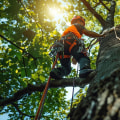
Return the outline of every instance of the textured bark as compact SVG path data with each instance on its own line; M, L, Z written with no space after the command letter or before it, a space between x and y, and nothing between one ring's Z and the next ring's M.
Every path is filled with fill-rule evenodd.
M116 39L116 36L114 30L110 32L109 32L105 38L101 40L100 45L99 54L97 59L97 63L96 74L91 83L87 92L87 96L84 98L82 100L78 105L77 108L72 109L72 111L69 116L70 116L70 120L120 120L120 40ZM118 29L117 30L117 34L120 38L120 28Z
M107 16L106 20L106 24L103 28L103 29L110 28L114 26L114 19L113 15L114 17L116 3L114 0L113 0L109 3L111 3L110 10Z

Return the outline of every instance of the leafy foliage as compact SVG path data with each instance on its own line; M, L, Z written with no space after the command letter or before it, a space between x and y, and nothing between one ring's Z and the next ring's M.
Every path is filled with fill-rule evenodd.
M7 39L0 38L0 45L1 43L0 50L0 78L2 78L0 81L0 89L1 87L0 94L3 99L8 98L21 89L25 87L29 84L40 84L46 81L49 75L51 68L51 63L52 65L51 59L48 54L49 54L49 49L50 45L54 42L54 39L50 39L50 35L54 36L57 35L56 39L59 37L58 32L54 32L55 28L55 24L49 20L46 19L51 19L47 15L46 7L49 3L58 5L58 2L48 1L39 1L39 5L36 1L25 1L21 2L16 0L7 0L3 1L0 1L1 6L0 9L1 16L0 25L0 31L1 35ZM10 119L25 119L25 115L32 119L35 115L38 108L39 103L42 93L37 92L35 93L30 93L22 98L17 102L7 106L2 110L1 108L1 114L9 112ZM60 106L64 110L67 106L64 99L65 93L65 89L52 89L49 90L43 113L43 117L48 117L52 119L55 115L54 111L59 111Z
M73 101L73 107L77 107L77 104L81 102L79 101L81 101L83 97L86 97L86 93L87 93L88 86L85 86L84 90L82 87L75 95L75 97Z

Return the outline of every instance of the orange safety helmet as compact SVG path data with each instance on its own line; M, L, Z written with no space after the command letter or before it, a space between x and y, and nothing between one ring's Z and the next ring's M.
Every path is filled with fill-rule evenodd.
M78 20L77 19L82 21L84 24L85 27L85 19L83 17L79 16L74 16L71 21L71 24L73 24L74 20Z

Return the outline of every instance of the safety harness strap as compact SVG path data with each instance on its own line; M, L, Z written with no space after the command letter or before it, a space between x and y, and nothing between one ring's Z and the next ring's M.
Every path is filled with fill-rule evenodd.
M65 42L69 45L72 45L72 43L66 40Z
M70 45L69 50L70 54L72 49L76 44L77 46L76 40Z
M72 43L66 40L65 42L69 45L70 45L69 50L70 54L72 49L77 43L77 40L73 40L75 41Z
M59 57L60 59L65 58L70 58L72 56L68 55L59 55Z
M68 37L66 41L65 39L65 43L69 45L70 45L69 48L69 52L70 54L72 49L76 44L77 46L77 40L73 40L75 41L72 43L68 41L68 39ZM59 57L60 59L65 58L70 58L72 56L68 55L59 55ZM70 40L72 38L70 37L69 37Z

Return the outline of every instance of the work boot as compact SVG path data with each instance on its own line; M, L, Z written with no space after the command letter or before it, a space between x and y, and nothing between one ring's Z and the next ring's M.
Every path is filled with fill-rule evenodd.
M63 67L59 67L61 68L54 68L50 73L51 78L58 79L64 78L62 77L65 76L69 74L71 70L68 69Z
M90 59L87 57L82 57L79 62L80 68L79 77L81 78L85 78L86 77L93 71L90 67Z

